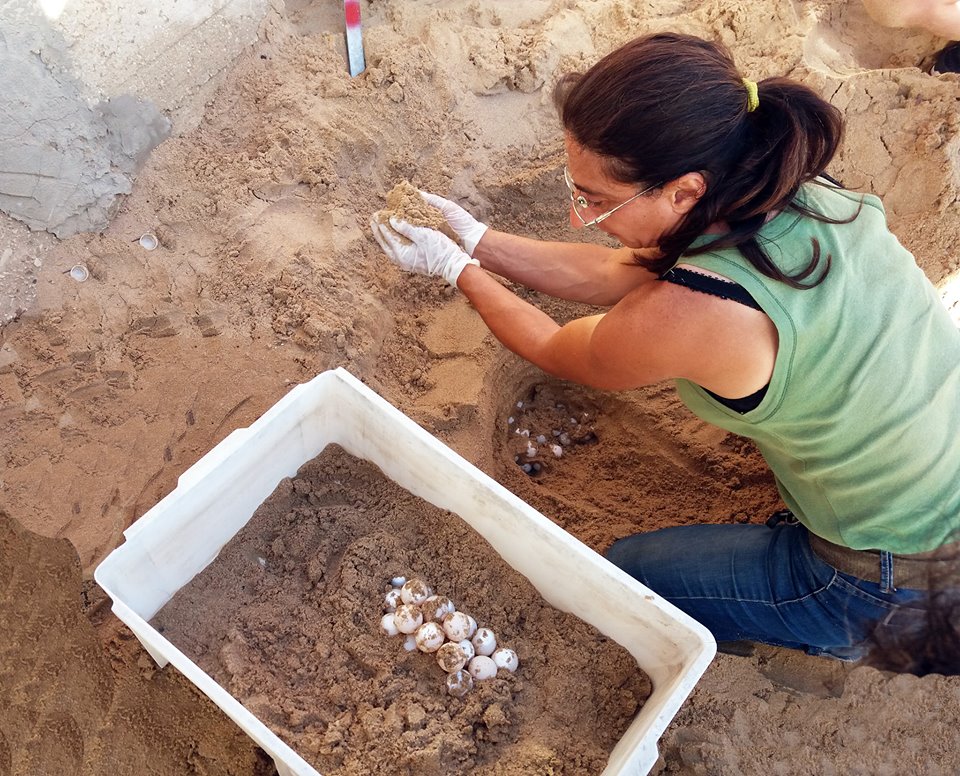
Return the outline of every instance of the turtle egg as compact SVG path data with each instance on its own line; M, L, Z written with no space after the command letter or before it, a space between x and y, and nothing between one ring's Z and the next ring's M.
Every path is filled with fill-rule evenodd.
M412 579L405 582L400 589L401 599L404 604L419 604L432 594L432 592L425 582L419 579Z
M470 639L465 639L458 643L464 651L467 656L468 661L472 659L476 655L476 651L474 646Z
M394 620L397 628L400 633L411 634L423 623L423 617L417 605L401 604L393 614Z
M383 615L380 622L380 628L383 633L388 636L394 636L399 634L399 631L396 625L394 614L393 612Z
M493 652L492 659L497 667L505 669L510 672L514 672L519 666L518 656L514 650L507 648L499 648Z
M391 585L396 588L400 587L407 581L405 576L399 575L391 578Z
M384 605L390 610L395 610L402 602L400 592L398 588L393 588L384 595Z
M425 621L433 620L441 623L443 619L446 615L455 611L455 607L452 601L445 596L433 595L425 599L420 605Z
M454 697L462 697L472 689L473 685L473 677L466 671L461 669L454 672L449 673L446 679L447 692Z
M489 656L478 655L469 661L467 669L472 677L477 681L481 681L495 677L497 672L497 665Z
M444 632L451 641L458 642L471 637L475 631L476 625L472 617L460 611L455 611L446 615L442 621Z
M447 642L440 647L435 654L439 666L447 673L452 673L458 671L464 667L468 661L467 654L459 643L451 642Z
M403 643L403 647L405 651L410 652L416 651L418 647L417 642L415 636L411 634L406 636Z
M490 656L496 649L497 643L495 634L490 628L480 628L471 639L472 643L477 655L484 656Z
M560 458L563 454L563 449L561 445L557 444L553 444L551 447L551 451L555 457Z
M441 647L445 640L445 636L439 624L433 621L428 621L419 626L415 632L415 639L417 647L420 651L427 653L432 653L437 651Z

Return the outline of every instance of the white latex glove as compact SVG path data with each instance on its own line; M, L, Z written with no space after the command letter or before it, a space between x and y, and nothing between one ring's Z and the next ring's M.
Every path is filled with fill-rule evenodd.
M414 226L395 217L390 219L390 227L411 242L405 244L397 234L385 225L373 220L371 226L374 237L387 256L402 269L424 275L443 277L451 286L456 286L457 280L464 267L469 264L479 265L478 261L471 258L444 234L431 228Z
M488 228L486 224L481 223L467 211L459 205L438 195L420 189L421 194L428 203L440 210L450 226L457 234L467 253L472 256L478 243Z

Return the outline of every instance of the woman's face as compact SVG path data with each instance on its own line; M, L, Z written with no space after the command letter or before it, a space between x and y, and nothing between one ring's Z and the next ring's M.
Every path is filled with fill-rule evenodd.
M646 248L657 247L662 236L670 232L684 216L672 207L671 198L663 188L658 188L629 202L595 226L619 240L623 245L633 248ZM635 185L615 181L606 174L600 156L584 148L567 134L565 141L568 171L573 182L575 193L587 200L588 208L579 210L583 220L589 222L630 199L643 189ZM569 214L571 226L578 229L584 225L571 204Z

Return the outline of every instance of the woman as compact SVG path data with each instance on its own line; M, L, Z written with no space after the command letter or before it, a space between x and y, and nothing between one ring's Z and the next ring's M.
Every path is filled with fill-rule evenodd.
M845 192L824 176L842 136L841 114L807 87L784 78L746 81L722 46L683 34L658 34L634 40L602 59L585 74L564 77L555 94L565 132L571 224L596 227L620 240L622 248L543 242L490 230L453 202L427 193L458 234L464 250L434 230L391 221L408 243L377 223L373 232L389 257L402 268L444 278L461 289L503 345L557 377L603 389L625 390L673 378L683 401L701 418L754 441L774 473L789 513L762 525L706 525L669 528L619 539L606 553L610 560L707 626L719 641L754 640L850 659L860 658L873 627L901 611L919 610L935 553L948 552L960 519L960 337L929 282L887 227L879 199ZM559 325L489 276L489 272L564 299L609 306L608 312Z

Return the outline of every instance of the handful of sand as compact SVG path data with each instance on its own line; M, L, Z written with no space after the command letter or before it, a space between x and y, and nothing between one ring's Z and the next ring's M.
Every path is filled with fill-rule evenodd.
M386 196L386 207L373 215L377 222L386 226L396 233L389 225L389 219L394 216L413 225L437 229L462 247L458 236L449 225L440 210L426 202L418 189L408 181L400 181ZM406 237L398 235L405 244L410 242Z

